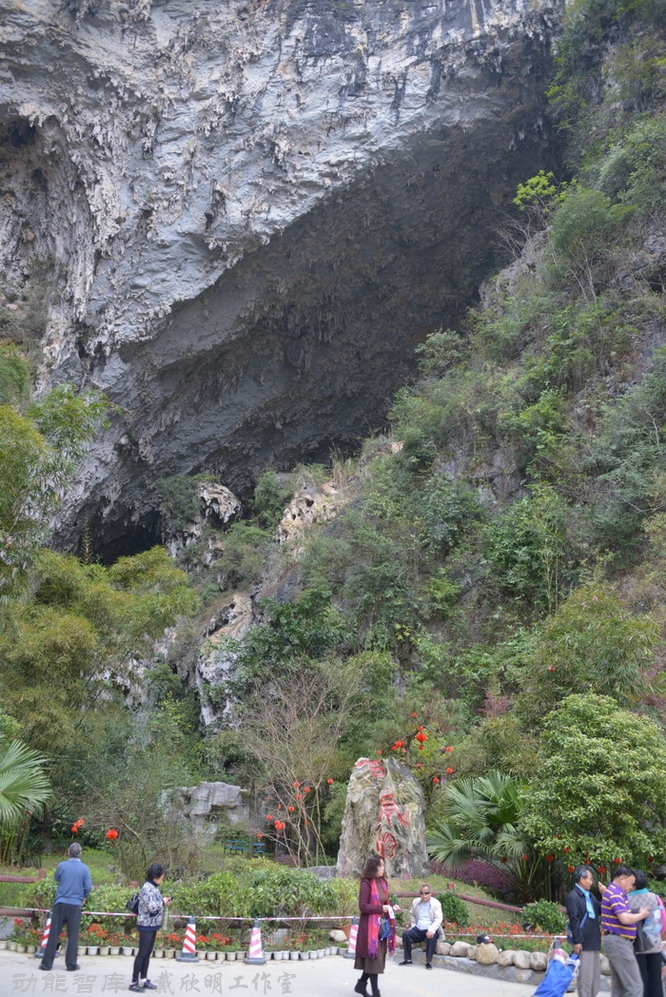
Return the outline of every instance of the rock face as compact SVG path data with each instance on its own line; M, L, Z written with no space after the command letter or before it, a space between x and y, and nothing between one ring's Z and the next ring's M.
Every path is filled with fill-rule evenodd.
M241 495L263 467L325 457L334 443L344 448L381 423L392 395L412 365L413 345L434 329L455 322L493 260L496 224L520 180L552 162L542 118L551 37L557 30L564 0L225 0L30 0L29 4L0 0L0 260L6 280L18 287L39 269L49 286L42 384L66 380L101 387L121 410L91 452L59 528L63 543L73 542L81 512L111 554L146 546L156 535L156 480L178 473L211 471Z
M194 787L182 787L169 793L168 806L183 820L190 823L193 834L203 843L214 838L217 828L216 817L225 816L233 823L246 823L249 817L248 805L243 798L241 787L220 782L204 782Z
M383 856L388 877L412 878L428 874L428 863L425 845L424 798L418 782L408 769L394 759L383 761L361 758L356 762L348 785L337 864L338 874L342 876L359 876L369 854L375 853Z
M215 725L228 710L228 703L219 701L219 692L215 688L222 685L233 675L236 664L236 653L228 647L228 637L237 640L242 637L252 622L252 603L249 595L242 593L233 593L210 621L208 628L208 634L201 646L197 660L194 675L189 677L197 689L203 723L208 727Z

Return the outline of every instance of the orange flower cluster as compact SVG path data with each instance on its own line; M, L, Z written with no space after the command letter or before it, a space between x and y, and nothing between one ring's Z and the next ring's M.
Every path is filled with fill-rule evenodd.
M73 834L77 834L81 826L85 823L84 819L79 819L71 826L71 831Z

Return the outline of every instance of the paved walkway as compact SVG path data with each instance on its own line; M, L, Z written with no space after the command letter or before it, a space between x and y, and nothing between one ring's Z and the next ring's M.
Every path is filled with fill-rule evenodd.
M182 963L175 960L152 960L149 978L159 987L157 991L145 992L179 997L186 995L237 997L279 997L283 994L291 994L295 997L355 997L353 988L359 974L353 967L353 962L338 955L317 960L297 961L269 961L264 965L250 965L240 962L212 962ZM56 959L52 973L39 970L39 961L32 956L0 949L0 997L12 997L19 994L41 995L46 994L99 997L126 993L131 977L132 957L81 957L79 972L66 972L62 958ZM428 972L423 966L400 967L390 959L380 982L382 997L528 997L535 991L533 986L507 983L436 968Z

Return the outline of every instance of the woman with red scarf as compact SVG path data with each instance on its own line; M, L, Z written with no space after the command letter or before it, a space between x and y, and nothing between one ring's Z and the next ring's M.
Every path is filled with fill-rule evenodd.
M372 997L380 997L378 986L378 974L384 972L387 947L391 953L395 948L395 924L392 920L388 939L380 940L380 921L382 916L387 917L400 908L389 908L388 882L384 877L384 861L379 855L373 855L367 859L362 873L359 894L359 905L360 915L356 945L355 967L363 972L353 990L363 997L371 997L366 988L369 979L372 990Z

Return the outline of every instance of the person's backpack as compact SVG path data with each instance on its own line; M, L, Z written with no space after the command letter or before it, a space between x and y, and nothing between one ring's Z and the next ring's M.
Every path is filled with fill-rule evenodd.
M138 914L139 904L139 900L140 894L137 892L130 897L126 904L126 909L130 912L134 914Z

